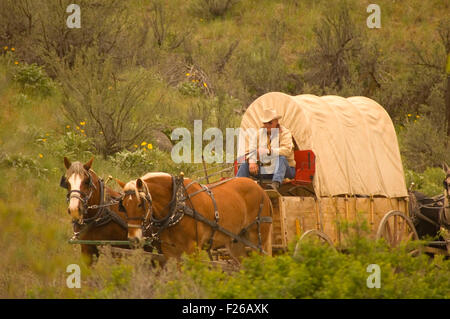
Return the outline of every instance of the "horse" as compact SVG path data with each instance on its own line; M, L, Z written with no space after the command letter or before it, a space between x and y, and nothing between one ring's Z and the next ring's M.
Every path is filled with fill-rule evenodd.
M443 169L446 176L443 182L444 190L443 194L430 198L420 192L414 191L409 192L410 201L409 202L409 209L411 213L413 222L419 236L419 238L433 238L437 240L444 240L440 232L443 227L448 229L450 226L450 208L449 204L450 190L450 169L444 162Z
M73 239L90 240L127 240L127 235L128 229L126 221L127 219L125 214L119 211L118 199L121 197L121 194L106 186L104 183L91 168L94 158L91 158L87 163L83 164L77 161L72 163L68 158L64 157L64 164L66 168L65 174L61 177L60 186L68 190L67 198L68 204L68 213L72 219L74 230L74 235ZM81 252L84 260L88 265L92 265L94 260L94 256L99 257L97 246L93 245L81 244ZM125 246L117 246L123 248L130 248Z
M272 230L272 208L270 199L263 189L252 180L248 178L233 178L210 185L202 185L188 178L172 176L166 173L148 173L140 178L126 183L116 179L117 183L121 186L125 195L121 200L121 207L133 221L134 227L129 227L128 237L142 240L142 234L147 232L138 229L145 224L152 229L150 236L158 239L162 254L167 258L180 258L183 253L193 253L197 247L207 249L209 255L211 249L226 248L235 262L240 263L239 258L247 255L246 246L250 246L260 253L272 254L271 238Z
M443 182L444 192L444 208L441 215L441 224L448 230L450 230L450 167L445 163L444 162L443 167L444 171L446 175L446 176Z

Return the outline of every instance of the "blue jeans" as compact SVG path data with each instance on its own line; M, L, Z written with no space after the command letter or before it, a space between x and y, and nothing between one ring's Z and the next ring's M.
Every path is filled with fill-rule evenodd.
M284 178L288 178L292 179L295 178L296 172L296 167L290 167L287 160L285 156L279 156L277 162L276 160L274 174L261 174L261 177L265 179L273 179L271 181L282 182ZM249 166L249 162L243 162L240 166L236 176L239 177L249 177L250 175ZM261 167L260 166L258 171L259 175L261 171Z

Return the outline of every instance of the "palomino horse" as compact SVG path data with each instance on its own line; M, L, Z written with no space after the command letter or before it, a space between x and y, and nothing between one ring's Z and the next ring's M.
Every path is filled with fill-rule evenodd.
M127 226L125 214L119 212L118 199L122 195L105 186L103 182L95 173L91 168L93 159L84 164L80 162L71 162L64 156L64 163L67 170L61 179L60 186L68 190L67 199L69 204L68 208L68 212L72 219L74 226L74 236L76 239L89 240L127 240ZM92 265L94 255L98 256L98 248L94 245L89 245L81 244L81 251L84 258L89 265Z
M272 209L270 199L261 187L249 178L234 178L211 185L205 186L186 178L174 177L165 173L149 173L135 181L126 183L116 180L118 184L122 187L125 194L121 201L121 208L126 211L128 216L134 218L136 226L142 225L144 219L148 227L152 228L152 237L158 239L162 253L168 258L174 257L179 258L183 252L192 253L196 247L211 249L226 247L235 261L239 262L238 257L246 255L245 245L265 253L271 256ZM129 227L129 237L141 238L143 231Z

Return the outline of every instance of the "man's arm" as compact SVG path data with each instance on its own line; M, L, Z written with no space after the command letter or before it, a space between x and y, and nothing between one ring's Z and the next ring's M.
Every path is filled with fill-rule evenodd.
M278 148L272 147L272 154L276 154L279 156L288 156L292 153L293 147L292 136L290 132L290 131L285 128L282 129L279 135L279 146Z

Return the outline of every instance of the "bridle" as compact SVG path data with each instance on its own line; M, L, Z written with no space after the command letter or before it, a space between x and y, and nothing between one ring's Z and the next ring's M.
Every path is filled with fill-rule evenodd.
M171 199L166 206L162 208L162 212L169 208L169 212L165 217L158 219L153 215L152 198L147 185L144 181L144 190L127 190L122 196L119 201L119 211L124 212L128 220L139 220L141 221L140 225L127 224L129 228L140 228L143 230L143 234L148 232L152 228L159 228L157 232L150 235L151 238L157 238L161 232L163 230L176 224L180 221L184 214L180 214L180 210L178 206L182 194L180 184L182 184L182 178L177 183L175 177L172 177L174 187ZM125 207L123 205L123 199L128 195L139 195L140 202L138 206L146 210L145 217L129 217ZM141 193L144 196L140 196Z
M79 199L82 204L82 214L83 218L81 224L83 223L83 220L89 209L94 208L88 205L89 201L92 196L93 192L98 188L93 183L91 174L87 171L85 169L85 173L89 176L88 185L89 192L87 195L86 193L81 191L82 190L69 190L66 196L66 201L68 202L73 198L75 198ZM65 175L62 175L60 182L60 187L67 189L69 188L69 184Z
M448 206L444 208L450 209L450 189L449 191L450 186L449 182L446 180L449 180L450 176L450 173L448 173L443 181L444 191L445 189L446 197L448 202Z
M119 200L119 211L123 212L127 219L127 224L128 228L138 228L143 229L150 216L152 215L152 198L150 193L146 184L144 182L144 187L145 191L139 190L127 190ZM129 217L125 207L123 205L123 199L129 195L133 195L137 196L140 202L138 206L139 207L143 208L146 212L145 216L135 217ZM137 220L142 222L138 225L128 223L132 220ZM140 195L143 194L143 196Z

